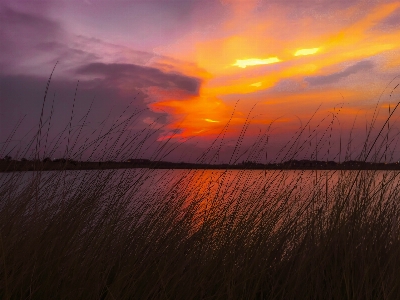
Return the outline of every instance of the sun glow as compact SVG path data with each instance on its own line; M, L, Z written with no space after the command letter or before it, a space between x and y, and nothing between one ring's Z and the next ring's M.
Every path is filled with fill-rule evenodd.
M296 50L295 56L302 56L316 54L314 53L318 52L319 48L312 48L308 49L301 49L297 51Z
M272 58L263 59L251 58L253 59L236 60L236 63L231 66L237 66L241 68L245 68L248 66L263 65L275 63L280 62L280 60L276 57L270 57Z
M214 123L218 123L220 122L215 120L209 119L203 119L207 122Z

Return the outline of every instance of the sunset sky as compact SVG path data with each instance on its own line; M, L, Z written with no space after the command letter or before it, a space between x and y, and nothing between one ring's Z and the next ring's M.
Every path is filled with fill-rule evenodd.
M389 94L399 81L390 81L400 74L400 2L379 0L361 1L350 0L342 1L321 0L287 1L252 0L108 1L84 0L30 1L0 0L0 140L4 141L21 116L27 114L20 131L24 131L37 124L47 80L57 60L49 95L55 94L55 123L68 122L76 85L78 79L77 105L78 119L85 113L94 97L93 112L93 127L111 111L119 112L134 99L133 105L139 109L148 108L131 130L137 130L150 124L158 124L164 128L157 134L157 141L161 142L171 136L178 142L193 138L186 146L194 151L220 133L230 119L230 125L226 134L227 146L233 147L247 119L251 121L246 134L249 140L273 124L270 134L277 144L292 136L318 110L310 126L312 131L327 116L339 113L332 129L347 138L354 120L358 117L354 130L364 130L383 91L378 107L383 111L377 121L387 118L388 105L394 107L399 99L399 89ZM324 131L321 124L320 137Z

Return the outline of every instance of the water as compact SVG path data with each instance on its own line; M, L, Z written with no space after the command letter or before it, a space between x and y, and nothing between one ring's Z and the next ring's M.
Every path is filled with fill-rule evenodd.
M274 226L307 218L308 214L322 213L328 215L338 201L343 201L353 207L370 203L384 203L388 200L395 205L400 205L400 184L398 171L287 171L272 170L266 171L252 170L169 170L130 169L126 170L26 172L0 173L0 210L15 211L17 200L25 205L24 214L35 214L41 210L47 210L48 215L70 214L90 219L89 224L113 217L114 212L122 218L127 218L136 226L145 222L157 222L161 219L166 226L185 220L185 224L195 231L205 225L221 227L246 224L255 228L267 220L273 220ZM352 199L358 199L355 203Z
M293 201L307 198L313 195L325 196L326 199L332 196L340 184L342 188L354 189L360 187L358 183L361 179L371 192L377 191L383 187L392 193L396 193L399 188L399 171L330 171L270 170L266 171L258 170L163 170L141 169L128 169L126 170L112 170L98 171L94 170L72 171L28 172L0 173L0 187L9 187L12 191L10 195L15 195L33 182L40 195L47 195L51 194L54 201L61 198L66 199L74 194L83 193L92 187L113 193L138 205L144 202L159 202L183 200L188 205L193 201L200 201L204 207L216 201L220 203L225 201L231 204L253 200L278 197L288 194Z

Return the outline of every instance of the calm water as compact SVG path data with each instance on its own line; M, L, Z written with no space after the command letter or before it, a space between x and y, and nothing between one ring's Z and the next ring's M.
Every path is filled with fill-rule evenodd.
M290 193L295 197L299 195L308 195L316 192L330 194L341 183L345 182L349 183L362 177L370 189L378 189L383 186L388 190L397 190L399 185L399 171L312 171L287 171L233 170L164 170L130 169L128 170L84 171L56 171L37 173L32 172L0 173L0 186L8 186L16 192L32 182L36 182L39 190L45 193L54 192L68 194L79 192L83 192L91 186L95 185L108 191L114 191L122 196L130 198L134 203L156 199L163 201L184 197L186 202L198 199L209 201L216 199L235 199L239 201L250 198L256 199L265 196L272 197L280 193Z
M337 199L351 199L346 196L353 193L367 194L381 203L382 199L388 199L392 202L400 200L400 171L298 171L218 170L164 170L130 169L128 170L82 171L56 171L37 173L32 172L0 173L0 210L4 208L7 202L14 199L29 199L29 206L32 212L39 208L55 208L55 212L63 209L65 203L85 203L90 205L90 199L100 200L100 205L95 208L97 212L113 207L127 214L139 223L148 216L155 220L172 207L171 222L175 222L188 213L193 221L191 228L199 228L204 220L221 220L236 223L248 218L256 221L263 216L274 218L283 214L287 217L296 216L311 208L316 211L323 209L328 212ZM21 190L23 197L19 197Z

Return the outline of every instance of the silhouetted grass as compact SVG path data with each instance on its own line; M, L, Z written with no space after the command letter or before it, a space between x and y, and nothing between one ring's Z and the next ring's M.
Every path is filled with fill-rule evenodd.
M131 171L105 171L41 174L8 173L1 186L1 299L10 299L257 299L394 299L400 294L400 280L397 272L400 267L399 212L399 188L397 174L371 171L336 173L333 185L326 190L324 175L315 185L312 172L296 173L270 171L266 176L258 171L207 171L186 171L177 175L174 171L139 170ZM150 187L141 187L150 176L156 176L158 180ZM215 184L209 179L219 175L219 181Z

